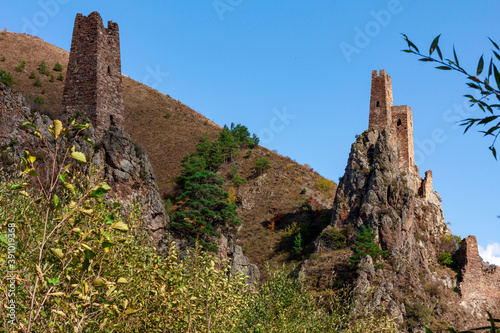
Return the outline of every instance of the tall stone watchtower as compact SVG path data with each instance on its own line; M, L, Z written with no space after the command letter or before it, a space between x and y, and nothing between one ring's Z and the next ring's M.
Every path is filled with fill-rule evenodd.
M108 23L108 28L104 28L102 18L98 12L94 12L87 16L77 14L74 27L69 62L63 96L63 107L70 111L79 111L85 113L89 118L96 130L100 134L112 126L123 127L124 123L123 91L122 84L119 31L118 24L110 21Z
M413 131L412 109L406 105L396 106L393 105L393 99L391 78L384 70L380 70L379 75L376 71L372 71L372 80L369 119L369 129L373 129L382 130L387 127L395 130L398 148L400 168L412 172L415 170L414 154Z

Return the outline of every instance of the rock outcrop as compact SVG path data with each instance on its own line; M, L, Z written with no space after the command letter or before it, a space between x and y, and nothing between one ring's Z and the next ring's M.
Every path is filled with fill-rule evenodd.
M106 179L113 189L108 195L113 200L126 204L139 203L143 208L143 213L145 217L143 226L147 229L156 245L162 248L166 239L166 231L169 221L169 217L165 210L164 205L159 193L154 173L146 152L140 145L135 145L128 134L123 130L112 126L104 135L100 141L95 141L95 132L91 126L85 134L96 143L95 148L87 145L76 148L83 150L87 156L93 156L92 160L99 169L103 170ZM15 162L19 160L25 150L36 153L40 147L40 141L28 133L26 126L20 126L23 122L28 121L43 129L44 137L50 137L48 130L52 120L27 106L22 94L0 83L0 146L2 152L9 147L9 151L3 154L0 164L6 174L12 172ZM41 169L45 168L43 159L39 159ZM65 114L65 118L69 118L70 114Z
M444 219L439 194L432 190L432 173L427 172L424 181L416 173L400 167L394 129L389 127L381 131L374 129L366 131L353 144L344 176L340 180L334 204L331 223L315 242L317 257L304 263L302 270L308 285L319 292L325 288L335 288L340 278L342 286L349 285L354 289L353 304L356 315L367 315L386 314L398 323L402 332L423 332L422 324L439 331L450 324L460 328L470 328L476 323L481 326L481 317L485 315L484 309L499 313L500 308L497 298L493 299L500 289L497 270L484 271L473 241L465 239L458 256L465 259L459 261L455 271L441 264L438 259L442 253L456 251L454 239ZM390 251L389 257L377 263L369 256L361 260L355 272L347 260L356 234L365 226L375 231L375 242L384 250ZM331 239L334 234L345 234L345 242L343 247ZM318 272L330 277L331 283L321 283ZM481 283L486 287L480 288L473 284ZM470 299L474 299L474 307L470 306Z

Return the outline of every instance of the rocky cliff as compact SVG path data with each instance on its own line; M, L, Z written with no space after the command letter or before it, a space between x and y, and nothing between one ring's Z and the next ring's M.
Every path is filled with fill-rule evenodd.
M94 148L85 144L76 148L83 151L88 157L92 156L93 163L103 171L103 175L112 189L109 194L110 199L126 205L137 203L141 205L145 217L143 227L147 229L153 241L160 250L164 249L168 238L167 233L170 220L159 192L155 174L145 150L140 144L134 143L129 135L123 129L112 127L106 131L100 140L95 140L95 132L91 126L85 134L96 143ZM29 134L28 128L20 124L28 121L43 129L45 137L50 137L48 129L52 123L52 119L45 115L31 109L26 103L21 93L0 83L0 153L0 170L4 170L0 175L4 179L14 172L15 164L23 156L25 149L37 155L41 147L39 140ZM232 272L240 271L249 277L246 282L251 283L259 279L259 271L256 265L251 264L248 258L244 256L241 246L233 243L231 235L224 235L219 241L219 258L231 260ZM64 113L61 119L66 122L74 114ZM80 123L88 122L85 115L78 115ZM39 155L38 161L43 163L39 166L44 170L43 156Z
M448 323L461 328L469 328L476 323L480 325L486 310L499 313L500 307L493 291L499 292L498 272L480 272L480 261L476 246L470 250L472 241L463 240L461 247L469 249L457 251L457 244L444 219L439 194L432 190L432 173L427 172L424 181L415 173L399 169L398 153L394 129L387 128L382 131L370 130L358 137L351 150L345 173L339 184L334 204L331 223L316 241L316 255L304 263L302 270L308 284L318 292L341 285L353 288L353 298L355 313L361 315L387 314L400 325L401 331L414 332L423 332L422 325L426 325L438 331L446 329ZM347 260L352 253L349 247L364 225L375 231L375 242L390 253L386 259L376 262L369 256L362 259L356 270ZM467 259L457 260L457 265L452 269L440 263L439 258L443 252L450 252ZM482 283L484 290L476 291L478 287L471 286L471 279ZM483 297L477 297L478 291ZM337 235L344 235L345 239Z
M95 140L94 130L91 126L85 134L96 143L95 148L87 145L78 148L83 150L88 157L93 156L92 160L95 165L104 172L104 176L112 189L109 195L111 199L128 205L137 202L142 206L145 218L143 226L149 231L153 240L159 247L163 247L166 239L166 228L168 227L169 217L165 211L163 202L160 196L156 182L156 178L145 150L139 145L134 144L128 134L123 130L112 127L99 141ZM0 146L2 153L7 147L11 148L2 155L0 166L4 171L4 175L12 173L15 163L23 154L26 149L33 154L39 154L40 141L28 133L26 126L20 126L23 122L28 121L43 129L45 137L51 137L47 130L52 122L50 118L35 111L26 105L22 94L0 83ZM42 169L46 168L43 155L39 155L38 160ZM69 119L70 114L65 114L62 118ZM80 118L86 118L80 114ZM49 145L53 144L48 140ZM83 124L85 119L81 119Z

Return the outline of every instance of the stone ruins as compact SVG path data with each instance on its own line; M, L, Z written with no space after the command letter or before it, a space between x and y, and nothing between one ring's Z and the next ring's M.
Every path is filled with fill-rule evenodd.
M63 107L69 111L78 111L86 114L99 134L113 126L123 128L124 124L124 112L119 33L118 24L110 21L108 23L108 28L104 28L102 18L98 12L94 12L87 16L77 14L75 21L68 67L63 96Z

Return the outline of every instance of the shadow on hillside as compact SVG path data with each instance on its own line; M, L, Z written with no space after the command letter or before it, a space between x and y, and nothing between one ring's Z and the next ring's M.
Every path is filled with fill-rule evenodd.
M300 259L314 252L314 242L323 230L330 222L332 209L322 209L314 210L310 208L303 207L295 212L286 214L276 213L272 219L261 222L262 227L279 232L281 231L282 236L280 240L274 247L274 252L289 253L288 260ZM299 232L301 241L297 240ZM297 252L301 246L303 251Z

